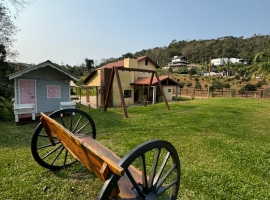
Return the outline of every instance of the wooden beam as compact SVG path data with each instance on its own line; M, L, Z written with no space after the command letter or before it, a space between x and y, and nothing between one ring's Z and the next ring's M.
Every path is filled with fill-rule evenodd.
M98 108L99 95L98 94L98 86L95 87L96 93L96 108Z
M115 75L116 73L116 78L118 86L119 93L120 95L121 103L123 111L125 118L128 118L127 109L126 111L126 106L123 94L123 92L120 79L119 73L117 67L114 67Z
M162 93L163 99L165 103L167 110L170 110L167 100L162 87L160 80L158 76L157 72L155 72L156 78L157 78L161 93Z
M113 67L111 74L109 85L109 87L107 93L105 101L104 110L105 111L107 111L107 107L108 107L109 100L111 93L113 82L115 71L114 73L114 69Z
M131 68L117 67L117 69L124 71L132 71L145 72L152 73L157 71L154 70L141 69L135 68Z
M148 100L149 94L151 88L152 82L154 76L154 72L152 72L152 73L148 87L146 98L144 101L144 106L146 106Z

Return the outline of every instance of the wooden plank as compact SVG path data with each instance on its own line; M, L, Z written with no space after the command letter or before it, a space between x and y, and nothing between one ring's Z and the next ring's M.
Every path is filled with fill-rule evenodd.
M108 165L108 169L115 174L119 176L123 176L124 174L124 168L120 167L114 162L103 154L101 148L105 147L101 144L99 145L100 149L96 149L85 143L80 139L75 136L71 132L55 121L47 116L45 114L41 113L42 117L42 119L41 117L42 122L47 123L51 133L57 137L61 142L75 157L79 159L79 161L83 163L86 167L92 171L100 178L104 181L107 179L107 175L111 173L107 171L100 171L104 163L104 162ZM97 144L98 142L97 141L89 137L89 140L94 140ZM106 149L108 148L103 148Z
M111 94L113 83L115 73L113 68L111 74L111 75L109 83L109 87L107 93L105 101L104 110L105 111L107 111L108 103L109 105L109 99Z
M161 93L163 97L163 99L165 103L167 110L170 110L167 100L162 87L159 77L157 72L155 72L156 77L158 81L158 83Z
M125 102L123 94L123 91L120 79L119 73L117 67L114 67L115 75L116 73L116 78L118 86L118 88L120 96L122 106L123 112L125 118L128 118L128 115Z
M40 120L45 130L52 145L53 146L55 146L56 145L54 141L50 130L47 124L47 122L46 124L42 118L44 117L41 116Z

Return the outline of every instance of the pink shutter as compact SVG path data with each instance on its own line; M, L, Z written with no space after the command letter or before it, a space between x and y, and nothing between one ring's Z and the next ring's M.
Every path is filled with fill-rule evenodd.
M53 98L54 97L53 90L53 86L49 86L51 85L47 86L47 94L48 98Z
M53 92L54 98L60 98L60 90L59 92L60 87L58 86L53 86Z

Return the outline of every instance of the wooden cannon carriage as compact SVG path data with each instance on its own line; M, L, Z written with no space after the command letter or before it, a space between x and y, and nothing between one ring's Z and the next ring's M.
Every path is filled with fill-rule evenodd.
M139 145L121 158L112 151L100 143L95 139L96 135L96 129L93 119L86 113L77 109L63 109L50 114L49 117L41 113L41 122L37 127L32 137L31 146L32 154L35 160L43 167L53 170L58 170L75 162L79 161L100 178L104 183L98 196L96 199L101 200L132 199L143 200L170 199L177 199L178 192L180 184L180 162L177 152L171 143L163 140L152 140Z

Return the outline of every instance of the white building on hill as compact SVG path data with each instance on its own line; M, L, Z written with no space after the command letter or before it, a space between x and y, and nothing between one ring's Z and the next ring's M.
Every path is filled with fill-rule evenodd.
M232 63L240 63L247 64L246 60L245 59L231 58L217 58L215 59L211 59L211 64L216 66L220 66L224 65L229 62Z
M168 67L175 67L186 66L188 63L187 58L184 56L175 56L171 59L173 60L169 63L168 62Z

